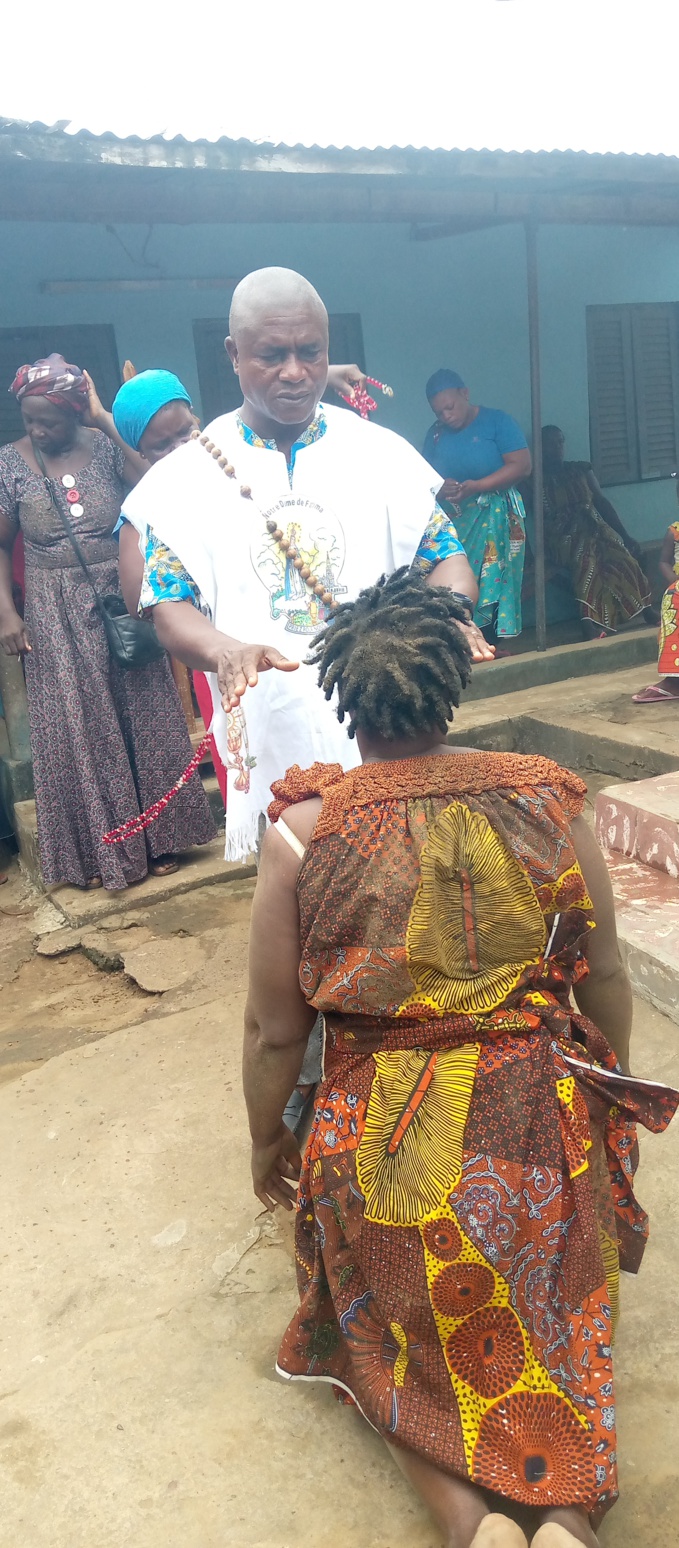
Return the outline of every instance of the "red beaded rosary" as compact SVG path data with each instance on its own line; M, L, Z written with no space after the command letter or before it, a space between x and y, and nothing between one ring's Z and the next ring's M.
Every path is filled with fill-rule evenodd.
M339 394L348 405L356 410L363 419L367 419L370 412L374 412L377 408L377 402L366 391L364 386L358 384L353 388L351 396L341 393ZM365 381L380 390L386 397L394 397L392 388L371 377L366 377Z
M196 771L210 745L211 738L208 733L200 743L190 762L171 789L142 813L131 818L121 825L103 836L103 842L108 845L116 844L141 832L161 816L171 800L175 797Z

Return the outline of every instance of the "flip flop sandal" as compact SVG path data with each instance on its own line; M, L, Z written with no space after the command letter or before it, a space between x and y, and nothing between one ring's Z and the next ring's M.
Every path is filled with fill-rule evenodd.
M663 688L662 684L654 684L647 687L632 697L632 702L644 704L645 703L652 703L673 701L679 704L679 694L675 694L668 690Z
M165 877L176 873L179 869L179 863L175 857L161 857L149 860L148 869L150 874L156 877Z

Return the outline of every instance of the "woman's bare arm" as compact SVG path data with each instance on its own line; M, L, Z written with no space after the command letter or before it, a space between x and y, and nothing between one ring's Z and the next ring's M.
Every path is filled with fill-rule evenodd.
M629 1045L633 1007L631 986L620 955L617 937L614 899L606 862L594 835L583 817L576 817L572 824L572 841L594 909L595 928L589 932L586 952L590 975L573 990L579 1009L597 1025L612 1047L624 1072L629 1074Z
M123 521L119 536L119 574L122 593L129 614L133 617L137 616L144 571L144 558L139 545L139 533L128 521Z
M283 1122L284 1108L297 1081L316 1012L308 1005L299 985L300 939L296 885L300 860L279 833L271 828L265 836L251 919L249 958L249 986L245 1017L243 1083L253 1145L252 1158L253 1184L257 1195L268 1209L279 1203L290 1209L295 1195L288 1179L299 1174L299 1155L294 1138ZM285 819L305 844L312 831L321 802L313 799L296 807Z
M0 647L6 655L19 655L31 649L28 633L23 621L15 607L12 589L12 552L18 529L14 522L10 521L6 515L0 513Z
M124 484L129 488L135 487L148 469L148 465L140 454L129 446L118 433L111 412L104 409L92 379L88 372L83 372L88 388L88 408L85 423L105 434L110 441L125 454L125 463L122 476Z

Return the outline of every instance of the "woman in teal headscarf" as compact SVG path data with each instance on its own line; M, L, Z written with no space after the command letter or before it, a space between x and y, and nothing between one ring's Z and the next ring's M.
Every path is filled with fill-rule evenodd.
M531 459L526 440L517 422L503 411L470 404L468 390L458 373L442 368L427 381L426 395L437 420L425 437L423 455L444 479L438 498L455 506L455 526L479 585L479 596L473 620L492 640L513 637L522 632L521 591L525 551L525 510L516 485L531 472Z

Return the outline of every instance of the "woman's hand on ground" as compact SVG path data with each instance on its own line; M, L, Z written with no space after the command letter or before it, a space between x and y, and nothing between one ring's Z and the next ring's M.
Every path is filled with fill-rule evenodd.
M256 644L241 644L222 649L217 660L216 671L223 709L228 712L238 707L240 700L247 688L256 686L259 673L272 669L288 672L297 670L300 662L288 660L274 647Z
M0 616L0 645L4 653L9 656L18 656L31 650L29 636L23 620L16 610L12 608L12 611Z
M328 374L328 387L344 397L352 398L355 388L365 388L367 377L356 364L344 365L330 366Z
M459 622L458 626L462 631L472 654L472 662L492 661L495 657L495 646L488 643L477 625L472 622L465 624Z
M296 1189L288 1179L292 1179L296 1183L300 1175L302 1160L297 1140L291 1130L281 1121L279 1133L274 1141L267 1145L257 1145L253 1143L251 1159L252 1178L255 1194L267 1210L271 1211L279 1204L289 1211L293 1209L296 1198Z

